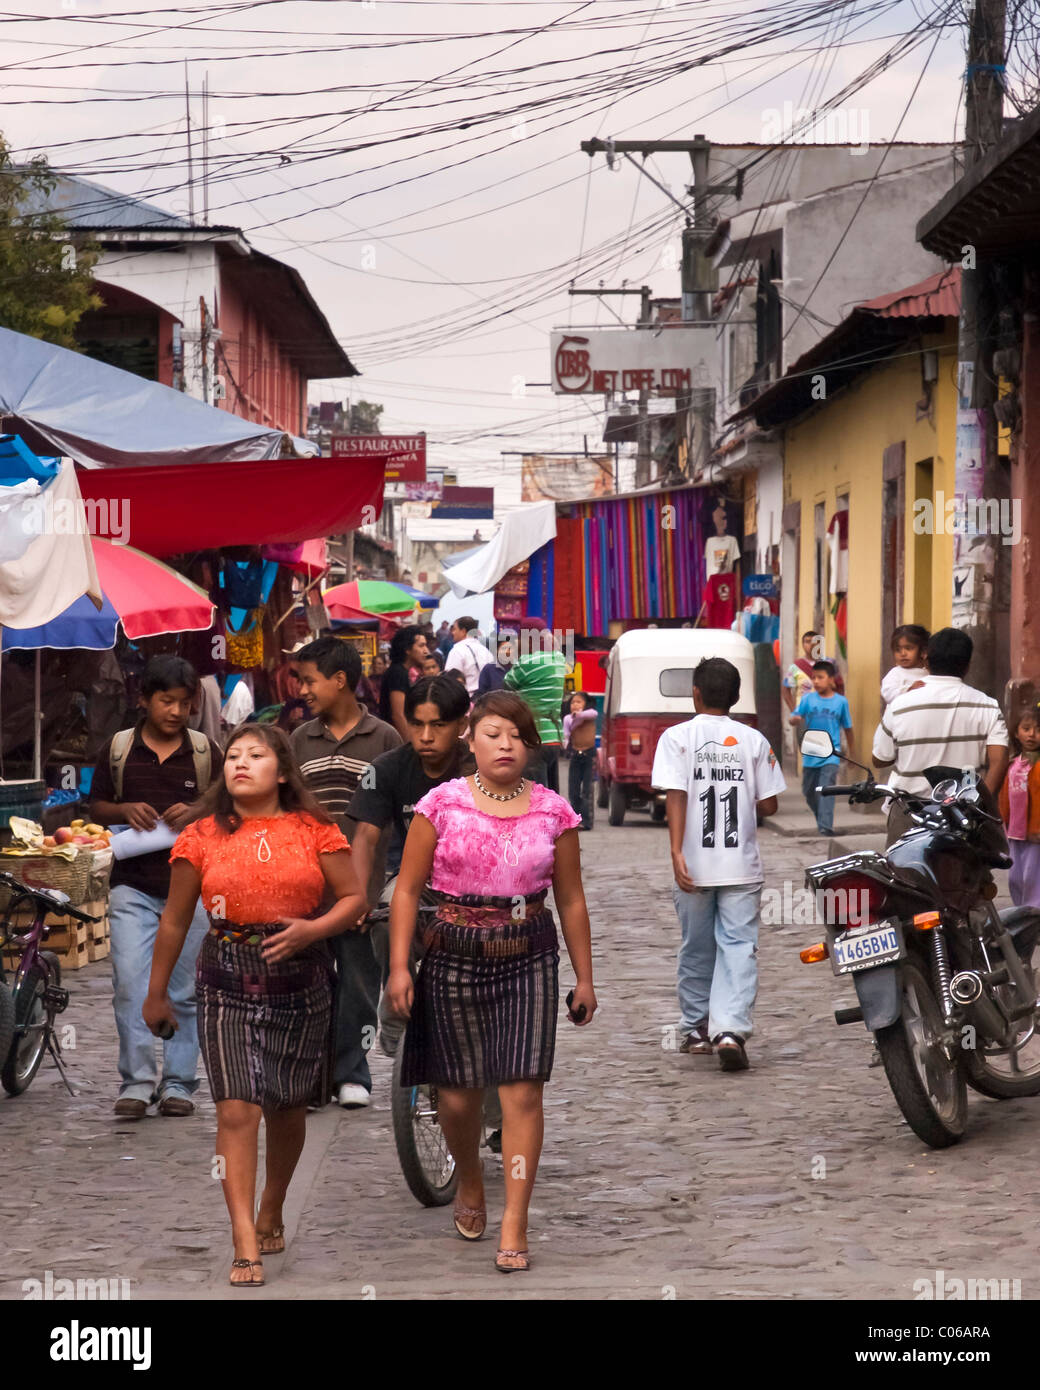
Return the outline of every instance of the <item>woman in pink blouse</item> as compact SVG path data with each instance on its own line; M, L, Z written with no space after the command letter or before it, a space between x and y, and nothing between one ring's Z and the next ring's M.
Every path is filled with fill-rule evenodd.
M569 1016L575 1024L589 1023L597 1007L592 978L590 926L581 879L576 815L559 794L525 779L522 772L539 739L529 707L517 695L499 690L477 698L470 716L470 742L477 766L475 775L439 784L416 804L391 908L388 998L391 1009L407 1019L401 1084L436 1086L439 1121L456 1163L460 1183L453 1217L460 1237L475 1240L484 1234L487 1217L479 1152L483 1088L497 1086L501 1102L505 1202L496 1267L504 1273L529 1269L527 1215L543 1137L542 1090L552 1071L558 1006L558 940L554 921L544 902L552 885L576 982ZM437 918L423 936L424 956L414 988L408 964L420 896L428 881L438 903Z

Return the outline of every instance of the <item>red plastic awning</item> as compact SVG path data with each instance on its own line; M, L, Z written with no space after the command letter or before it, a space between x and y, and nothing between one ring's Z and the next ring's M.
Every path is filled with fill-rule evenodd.
M299 458L76 470L93 534L121 540L156 557L230 546L296 542L346 532L375 520L381 512L384 488L384 462L376 460L303 459Z

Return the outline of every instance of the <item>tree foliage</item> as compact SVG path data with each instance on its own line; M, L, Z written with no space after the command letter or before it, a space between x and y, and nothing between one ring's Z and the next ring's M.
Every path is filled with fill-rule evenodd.
M49 200L57 182L45 156L37 156L24 165L13 162L9 147L0 135L0 326L65 347L78 350L73 331L84 312L102 305L94 287L93 272L101 249L88 239L71 234L61 214L49 209Z
M353 434L380 434L379 421L384 409L382 405L362 400L350 404L348 433Z

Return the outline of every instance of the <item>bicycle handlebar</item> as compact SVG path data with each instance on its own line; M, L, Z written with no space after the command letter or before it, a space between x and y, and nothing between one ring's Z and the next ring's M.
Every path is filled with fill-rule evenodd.
M23 898L27 898L39 905L43 905L56 913L70 916L84 923L95 923L104 919L84 912L74 906L55 890L35 889L24 884L9 873L0 870L0 882L12 890L14 903ZM11 904L5 909L9 912Z

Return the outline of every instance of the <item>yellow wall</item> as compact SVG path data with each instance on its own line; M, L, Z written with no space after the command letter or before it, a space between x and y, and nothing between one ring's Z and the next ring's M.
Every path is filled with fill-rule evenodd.
M831 520L841 493L849 497L849 574L846 691L850 703L859 761L864 762L880 715L880 679L882 648L887 656L890 632L882 632L882 552L883 454L886 447L905 440L905 503L903 612L896 622L924 622L932 631L949 624L952 604L952 537L937 527L931 543L930 576L916 573L920 537L914 533L914 500L917 496L917 464L932 459L932 489L953 498L956 430L956 336L953 324L948 334L921 340L920 349L939 349L939 377L933 388L931 417L916 420L916 407L923 394L920 352L910 344L785 431L784 502L801 501L800 570L797 634L814 627L814 508L823 501L826 525ZM829 594L824 597L826 649L829 656L838 652ZM918 612L923 596L930 598L930 614Z

